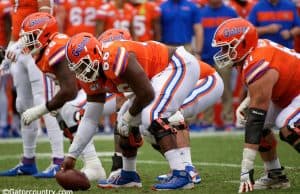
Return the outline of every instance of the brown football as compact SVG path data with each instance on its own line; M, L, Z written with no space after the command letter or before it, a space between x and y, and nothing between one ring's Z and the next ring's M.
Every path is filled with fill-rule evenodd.
M59 170L61 171L57 172L55 176L56 180L60 186L61 186L66 190L71 190L75 191L80 190L86 190L90 188L90 183L88 179L85 174L79 171L74 169L69 169L71 170L64 170L66 171Z

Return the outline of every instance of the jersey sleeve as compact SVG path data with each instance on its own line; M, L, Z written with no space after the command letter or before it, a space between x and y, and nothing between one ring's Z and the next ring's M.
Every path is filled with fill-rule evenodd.
M49 61L49 66L51 67L57 64L63 60L64 60L65 56L65 46L68 40L68 36L62 34L58 34L55 39L50 43L48 48L46 49L45 54L46 54Z
M261 49L261 50L253 52L249 57L243 70L244 78L246 84L249 85L257 80L265 74L269 68L269 63L270 65L269 59L268 61L269 56L264 56L266 52L265 53L266 50L265 49Z
M107 78L112 79L112 80L117 78L123 73L124 73L127 67L128 63L128 52L125 47L122 46L117 44L113 44L106 49L105 50L103 54L103 60L102 67Z

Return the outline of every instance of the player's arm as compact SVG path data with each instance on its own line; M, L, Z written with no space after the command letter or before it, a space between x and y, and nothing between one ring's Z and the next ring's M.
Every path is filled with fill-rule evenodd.
M46 106L49 111L56 110L62 107L66 102L71 100L75 98L77 94L77 90L76 78L73 72L71 72L67 66L67 64L68 64L66 60L64 60L54 65L53 69L60 86L60 89L57 93L51 100L47 102Z
M53 13L53 2L54 4L53 0L38 0L38 8L40 12L44 12L48 13L52 15Z
M106 97L105 93L99 93L101 94L93 95L87 95L87 102L84 115L78 127L78 129L74 139L69 149L68 155L65 159L63 165L63 169L65 170L74 168L76 160L88 143L90 142L97 131L97 128L99 119L103 112L103 108L105 101L105 97Z
M126 69L123 74L120 75L121 79L125 80L129 86L135 94L135 98L132 105L129 109L129 113L133 116L135 116L141 112L143 108L147 106L154 98L154 91L149 79L148 78L144 71L139 64L134 54L129 52L128 55L128 64Z
M269 105L271 100L272 92L274 85L278 79L278 73L276 70L270 69L260 78L256 80L248 86L249 95L250 99L249 108L246 125L246 146L250 148L257 149L260 141L261 130L262 130Z

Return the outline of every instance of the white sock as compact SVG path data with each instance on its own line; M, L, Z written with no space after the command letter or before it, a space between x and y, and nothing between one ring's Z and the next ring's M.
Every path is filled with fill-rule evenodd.
M123 169L123 170L128 171L136 171L136 157L137 156L128 158L123 156L122 155Z
M50 141L52 153L52 158L64 158L63 141L63 135L62 130L60 130L59 126L55 117L54 117L48 113L49 114L44 115L43 117L47 131L48 136Z
M274 169L279 169L281 168L281 164L280 163L279 158L277 158L271 161L264 162L264 167L266 171Z
M191 153L190 148L191 147L183 147L185 148L180 148L179 150L182 160L185 165L192 165Z
M24 157L27 158L31 158L35 157L36 141L37 137L38 127L37 121L33 121L30 125L24 125L22 122L22 129L21 131L23 143L23 147Z
M165 158L168 160L171 170L175 170L173 169L180 170L184 170L185 168L185 166L181 157L179 149L174 149L170 150L164 153Z

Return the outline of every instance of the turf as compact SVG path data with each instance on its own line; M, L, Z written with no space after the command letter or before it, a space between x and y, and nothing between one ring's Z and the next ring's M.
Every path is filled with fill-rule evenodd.
M224 194L236 193L239 185L239 178L242 146L243 144L243 135L233 135L217 136L213 135L202 137L191 137L192 157L194 163L201 175L202 179L201 184L197 185L191 190L168 191L167 193L210 194ZM143 186L141 189L100 189L96 187L96 182L92 182L92 186L88 191L82 192L75 193L120 193L124 194L147 193L158 193L151 190L151 186L156 183L155 177L160 174L165 173L169 171L168 166L163 157L152 149L146 142L138 154L138 161L137 168L142 180ZM281 193L300 193L300 179L299 154L289 146L283 142L279 142L279 147L278 151L282 165L286 166L286 172L291 182L291 188L283 190L255 191L255 193L270 193L274 194ZM54 179L39 180L29 176L20 176L18 177L0 177L0 191L4 189L11 189L36 190L36 192L46 190L59 191L61 189ZM18 158L22 150L22 146L20 142L2 142L0 139L0 171L5 170L12 167L18 163ZM38 158L37 158L39 170L45 169L49 164L50 160L48 155L50 151L50 147L48 142L39 142L37 148ZM111 152L113 147L112 139L99 139L95 140L96 147L98 152ZM255 179L262 175L263 168L260 160L257 156L255 172ZM103 165L108 173L110 168L111 162L110 155L101 157ZM77 167L80 168L82 163L78 162ZM66 141L65 148L67 150L68 144Z

